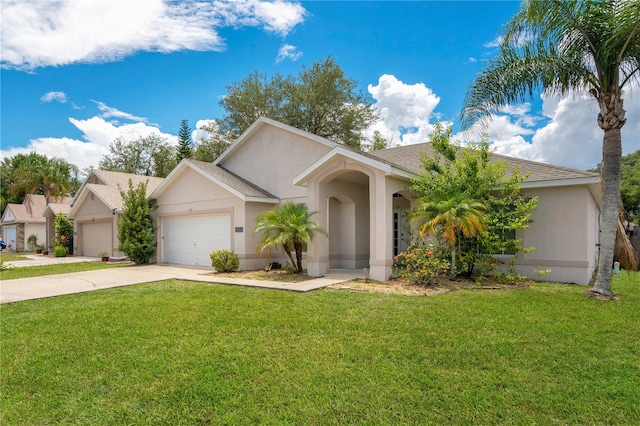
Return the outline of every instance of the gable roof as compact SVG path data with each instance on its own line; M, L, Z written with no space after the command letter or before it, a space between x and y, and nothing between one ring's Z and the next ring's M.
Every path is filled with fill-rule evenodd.
M25 196L22 204L8 204L2 217L2 222L21 223L46 223L43 213L46 207L46 199L44 195L34 194L29 194ZM11 219L7 219L11 216Z
M53 215L62 214L67 216L71 208L71 204L74 198L72 197L65 197L56 201L58 202L52 202L48 203L43 213L43 216L47 217L47 212L51 212Z
M227 170L221 166L216 164L190 159L183 159L179 165L169 174L162 184L157 187L150 196L155 198L165 190L186 168L190 168L214 182L244 201L248 201L272 203L278 203L280 199L267 191Z
M523 183L521 187L548 186L575 184L588 184L600 182L600 174L574 169L497 154L492 154L492 161L504 161L509 167L509 172L516 167L520 167L520 174L531 173ZM417 174L422 171L420 160L421 152L432 156L435 152L429 143L421 143L373 151L367 154L392 163L405 170Z
M120 189L126 191L128 188L128 183L130 179L135 188L142 182L146 182L146 195L148 196L165 180L162 178L93 169L77 193L73 201L71 208L68 213L68 217L72 217L89 194L94 194L104 204L110 209L117 211L121 211L123 207L123 201L120 193Z

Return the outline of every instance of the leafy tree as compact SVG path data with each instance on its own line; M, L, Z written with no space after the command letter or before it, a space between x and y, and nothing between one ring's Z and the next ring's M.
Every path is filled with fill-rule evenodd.
M236 137L262 116L270 118L354 148L361 148L362 133L377 117L369 97L362 92L356 92L357 81L345 77L342 69L337 65L331 56L324 60L316 62L309 68L304 67L298 75L285 77L278 73L270 79L255 71L243 80L227 87L228 93L219 103L227 112L221 123L224 132L229 131Z
M412 213L413 219L417 224L420 235L423 239L428 235L434 235L441 241L448 245L451 250L451 272L455 276L456 268L456 244L461 236L468 238L480 236L487 231L487 226L484 212L486 207L482 202L465 198L461 193L453 197L446 199L421 198L417 200L417 206Z
M278 205L273 209L259 214L256 218L257 225L254 231L254 235L260 231L264 231L258 243L257 249L261 254L265 249L269 250L281 245L298 273L303 273L302 263L303 245L313 239L316 233L327 235L326 231L318 227L317 223L309 219L316 212L309 212L305 203L286 202L282 205ZM296 256L295 262L292 255L292 248L295 252Z
M74 229L73 222L69 218L59 212L54 219L54 246L61 246L66 248L68 253L73 253L73 237Z
M369 151L373 151L385 149L389 146L388 145L387 140L384 138L378 130L377 129L374 133L373 139L370 146L368 147Z
M593 0L578 1L570 0L525 0L519 11L507 25L499 53L476 78L469 88L462 113L465 128L478 121L485 122L504 105L531 99L536 91L542 90L551 94L562 94L588 89L599 107L597 122L604 132L603 143L603 184L599 264L597 280L590 291L612 296L610 285L620 202L621 160L621 129L626 121L623 103L623 88L640 75L640 8L637 1Z
M151 213L155 206L155 200L151 198L147 198L146 192L147 182L141 182L134 188L131 178L128 183L128 189L126 192L121 188L119 188L120 193L123 200L123 209L118 224L119 250L123 251L131 260L137 264L143 264L148 263L156 248L156 242L154 236L154 228Z
M445 208L449 202L452 208L458 203L477 204L475 209L478 213L482 213L486 228L481 226L486 232L476 232L476 236L461 234L454 235L458 241L458 252L467 265L466 274L471 275L478 263L491 263L492 254L527 252L515 235L517 230L526 229L531 221L530 212L537 207L537 198L526 198L520 192L521 183L527 176L520 176L518 168L507 175L507 164L500 161L492 161L492 154L486 140L471 144L466 149L451 143L452 132L451 127L445 128L438 122L430 136L431 144L434 151L433 155L422 154L421 158L422 172L413 179L410 189L423 204L433 200L434 205L426 209L432 220L437 207ZM419 204L419 208L412 214L424 217L420 210L426 208Z
M180 129L178 135L178 145L176 149L176 163L179 163L182 159L187 158L192 158L191 130L187 120L182 120Z
M155 134L152 134L146 137L141 137L134 141L127 142L117 138L109 147L110 153L104 156L100 162L98 167L103 170L122 172L148 176L161 177L166 177L173 169L176 165L176 158L174 148L168 144L165 138Z
M621 173L622 175L621 190L621 195L624 207L628 215L629 220L634 222L640 224L640 150L622 157Z
M50 158L44 155L32 152L28 154L18 154L12 157L4 158L0 166L0 173L2 178L0 182L0 202L3 212L7 203L21 203L27 194L37 194L44 195L47 201L60 197L64 197L74 195L80 185L77 167L63 159L54 157Z
M208 133L208 137L202 137L195 145L193 156L193 158L200 161L211 162L215 160L229 147L231 138L230 135L223 135L218 125L214 120L198 128Z

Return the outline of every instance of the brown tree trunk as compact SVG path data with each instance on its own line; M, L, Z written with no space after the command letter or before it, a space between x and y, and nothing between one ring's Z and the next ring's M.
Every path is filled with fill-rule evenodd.
M302 263L303 246L302 242L298 240L294 240L294 247L296 254L297 267L297 271L298 273L302 273L303 272Z
M604 130L602 168L602 201L600 221L600 248L597 279L590 291L606 295L613 295L611 288L611 282L616 234L618 225L619 209L621 201L620 187L621 179L621 162L622 152L621 129L625 122L625 113L622 100L618 93L606 93L599 100L601 112L598 116L598 124Z

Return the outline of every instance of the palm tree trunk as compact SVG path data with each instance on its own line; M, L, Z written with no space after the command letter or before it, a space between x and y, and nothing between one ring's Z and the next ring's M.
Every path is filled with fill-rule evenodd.
M291 261L292 267L295 267L295 263L290 249L288 243L289 245L288 241L287 243L283 244L283 249L288 256Z
M297 267L297 271L298 273L302 273L303 272L302 263L303 246L301 241L299 240L294 240L294 247L296 254Z
M621 176L621 159L622 153L620 128L605 129L603 144L602 191L602 203L600 221L600 249L597 280L590 291L606 295L613 295L611 288L611 281L615 242L618 224L619 208L621 200L620 190Z

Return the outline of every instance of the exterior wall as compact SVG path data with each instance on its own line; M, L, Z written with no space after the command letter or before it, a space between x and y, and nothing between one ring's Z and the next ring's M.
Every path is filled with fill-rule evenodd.
M92 194L88 194L76 211L73 217L74 227L74 254L77 255L82 252L82 247L81 226L83 223L96 222L110 222L112 226L112 236L113 246L111 250L111 257L117 257L124 256L124 253L118 249L119 243L117 232L117 224L120 214L113 215L111 208L106 205L96 196L92 197Z
M304 187L297 187L292 184L294 178L328 152L330 148L320 143L299 136L293 133L271 126L264 126L238 147L236 151L220 165L285 201L294 198L306 198L306 191Z
M597 263L598 207L587 186L577 187L567 187L533 189L522 191L527 196L539 198L538 207L532 214L533 223L525 230L518 234L524 247L535 247L532 252L519 255L516 261L516 267L520 273L535 280L537 275L534 271L550 269L552 272L539 279L555 282L567 282L588 285Z
M29 248L27 242L29 236L36 234L37 238L38 244L42 245L46 240L46 223L25 223L23 224L18 224L17 233L17 237L18 251L27 251ZM22 239L20 233L22 229Z

